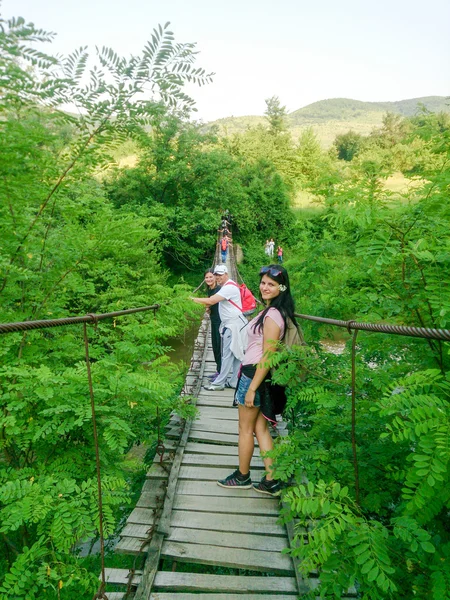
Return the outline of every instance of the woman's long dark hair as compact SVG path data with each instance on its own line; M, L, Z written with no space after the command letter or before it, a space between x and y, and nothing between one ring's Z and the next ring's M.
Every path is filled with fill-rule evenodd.
M280 293L277 297L272 299L269 306L268 306L259 314L253 330L255 333L258 328L258 332L262 332L264 323L265 316L270 308L276 308L282 316L284 323L284 332L282 338L283 339L287 330L287 322L289 318L297 327L297 322L294 315L295 311L295 305L294 300L291 294L289 278L288 274L285 268L278 264L272 264L264 268L265 272L260 274L260 281L265 274L266 276L280 284L286 286L286 290ZM271 274L279 272L279 274L275 275ZM262 301L261 294L260 297Z

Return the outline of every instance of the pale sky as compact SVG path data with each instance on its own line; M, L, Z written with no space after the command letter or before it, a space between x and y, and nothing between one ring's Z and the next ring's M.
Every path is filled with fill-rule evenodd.
M109 46L122 55L139 54L155 26L170 21L177 42L196 42L199 53L196 65L216 73L213 83L201 88L190 87L186 90L197 101L197 118L207 121L229 116L262 115L265 109L265 98L277 95L290 112L319 100L341 97L367 101L392 101L431 95L450 96L450 0L311 0L190 0L75 0L0 0L0 12L3 18L22 16L40 28L57 33L56 40L45 50L65 54L80 46Z

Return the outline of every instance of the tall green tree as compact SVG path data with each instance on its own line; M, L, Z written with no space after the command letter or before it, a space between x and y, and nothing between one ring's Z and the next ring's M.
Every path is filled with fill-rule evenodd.
M286 107L281 105L279 97L274 96L265 100L266 106L264 114L269 123L269 131L274 135L278 135L287 132L286 118L287 114Z

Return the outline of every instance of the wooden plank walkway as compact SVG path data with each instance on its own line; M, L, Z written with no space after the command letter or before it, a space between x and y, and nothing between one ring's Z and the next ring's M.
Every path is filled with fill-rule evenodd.
M196 382L198 417L186 425L174 414L167 428L166 454L161 466L158 455L149 472L140 497L121 534L115 551L128 554L148 553L144 571L135 571L131 580L136 599L150 600L208 600L241 598L258 599L267 596L292 600L300 595L293 563L290 557L282 552L289 545L286 529L279 522L279 500L250 490L226 489L218 486L216 480L226 476L237 467L238 414L232 403L234 391L210 392L199 386L208 382L207 377L216 370L209 338L208 319L201 325L187 380L193 386ZM107 580L111 583L127 585L130 579L129 571L122 569L106 569ZM262 475L264 467L256 446L252 467L252 478L257 482ZM179 572L172 570L172 565L186 564ZM114 592L114 600L122 599L121 592ZM196 565L203 565L204 573L197 573ZM156 529L149 542L151 528Z

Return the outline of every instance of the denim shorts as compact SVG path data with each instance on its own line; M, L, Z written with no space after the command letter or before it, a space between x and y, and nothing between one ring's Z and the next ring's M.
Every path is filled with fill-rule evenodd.
M248 390L253 379L241 373L237 388L236 389L234 398L237 403L241 405L245 406L245 397ZM258 389L255 394L254 404L255 408L260 406L260 397Z

